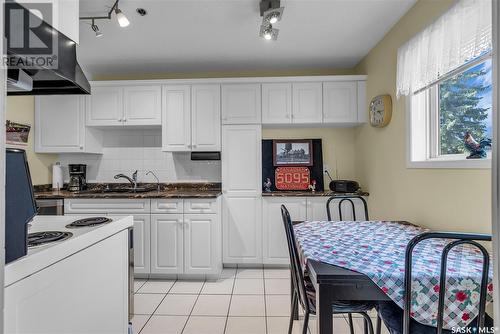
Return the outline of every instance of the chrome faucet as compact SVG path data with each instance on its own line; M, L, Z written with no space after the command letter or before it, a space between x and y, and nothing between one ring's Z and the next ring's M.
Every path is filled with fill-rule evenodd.
M160 189L160 183L159 179L154 172L150 171L149 171L145 174L147 175L152 174L155 179L156 179L157 183L157 190L159 193Z
M114 176L114 179L124 178L128 180L131 184L134 190L136 190L137 186L137 175L138 171L137 170L132 174L132 178L129 177L123 174L118 174Z

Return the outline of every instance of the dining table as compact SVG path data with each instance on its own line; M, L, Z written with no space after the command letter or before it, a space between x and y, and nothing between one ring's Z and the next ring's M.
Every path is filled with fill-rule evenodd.
M316 291L316 305L317 333L322 334L333 334L333 321L332 306L335 301L393 301L403 309L404 297L405 253L408 242L416 236L429 230L406 222L398 221L307 221L294 224L294 233L302 268L309 276ZM479 250L469 245L463 245L453 249L449 254L446 272L446 287L444 317L445 329L465 327L478 315L478 304L483 260ZM437 323L437 308L439 292L440 265L442 250L451 240L430 239L418 244L413 253L411 318L421 323L435 327ZM493 271L490 267L487 294L487 303L492 302L493 293ZM298 318L298 304L292 306L295 318Z

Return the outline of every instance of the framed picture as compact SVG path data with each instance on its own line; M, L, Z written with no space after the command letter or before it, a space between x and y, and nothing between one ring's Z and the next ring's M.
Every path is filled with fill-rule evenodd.
M31 129L31 125L18 123L7 120L6 123L6 144L10 145L21 146L28 146L28 141L30 129Z
M273 162L274 166L313 166L312 140L273 140Z

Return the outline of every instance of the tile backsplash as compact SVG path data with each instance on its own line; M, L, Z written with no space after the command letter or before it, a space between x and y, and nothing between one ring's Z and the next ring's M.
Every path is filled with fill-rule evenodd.
M115 129L103 131L103 154L59 154L59 160L63 168L65 182L69 180L68 164L87 164L87 182L128 182L123 179L115 180L114 175L121 173L130 176L137 169L139 182L155 182L153 175L145 175L147 171L151 170L157 175L161 182L221 182L221 161L191 161L189 152L161 152L161 130L143 130Z

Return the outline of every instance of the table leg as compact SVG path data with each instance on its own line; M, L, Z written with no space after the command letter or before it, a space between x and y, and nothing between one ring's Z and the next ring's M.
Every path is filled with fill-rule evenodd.
M299 320L298 307L298 295L294 302L293 296L295 292L294 293L294 288L293 277L291 277L290 282L291 286L290 287L291 289L290 294L291 300L291 304L292 316L293 320Z
M333 329L333 320L332 303L330 289L328 285L319 284L316 293L316 300L317 322L318 334L334 334Z

